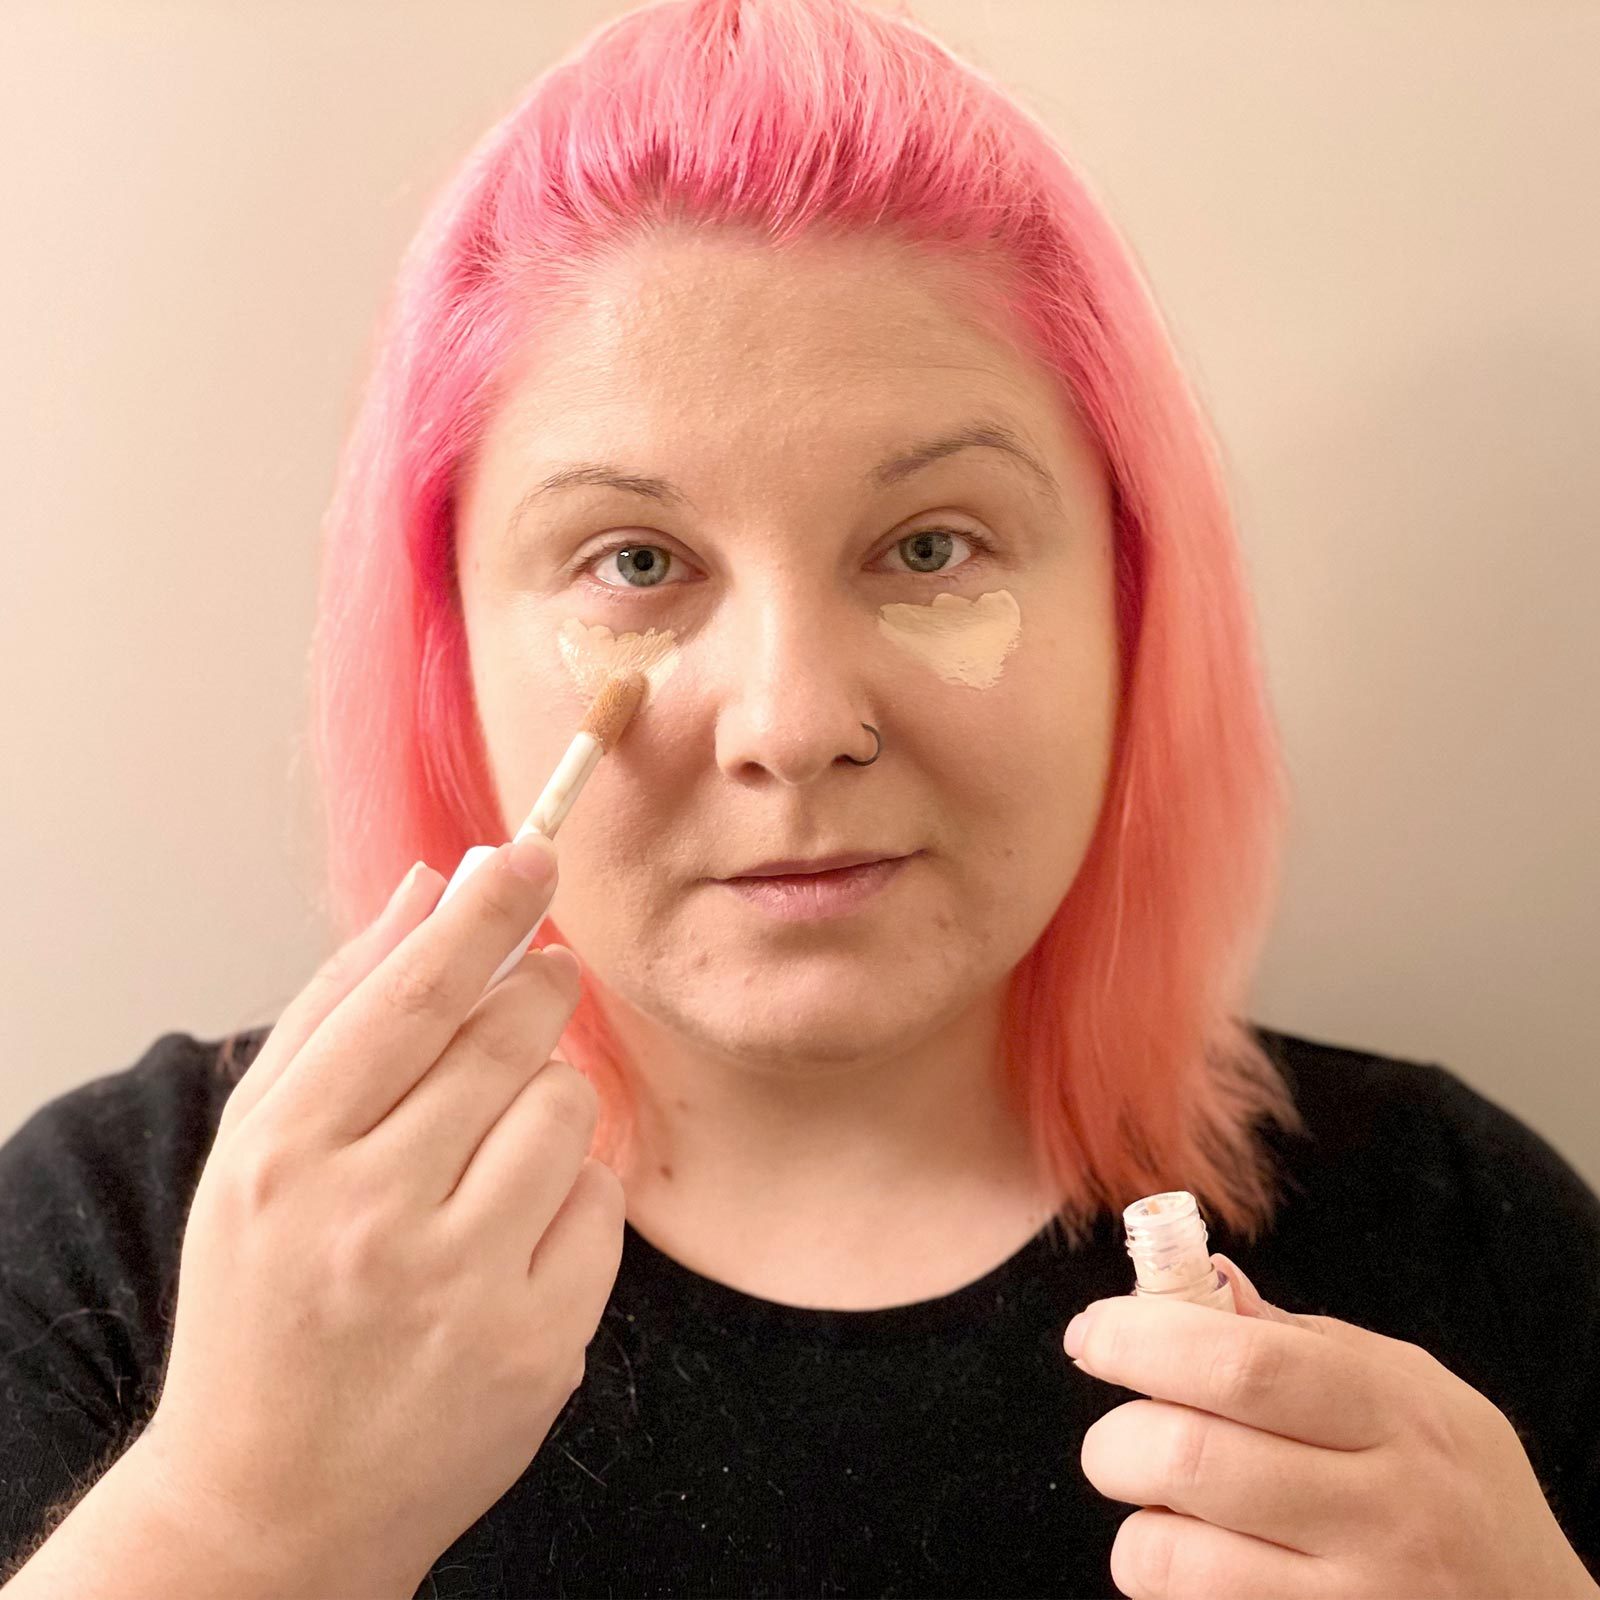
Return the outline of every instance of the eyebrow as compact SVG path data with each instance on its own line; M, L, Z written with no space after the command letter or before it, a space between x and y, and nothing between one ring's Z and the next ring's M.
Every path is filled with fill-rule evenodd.
M911 446L886 458L866 474L867 485L880 489L890 487L937 461L969 447L999 450L1024 466L1060 513L1061 495L1056 481L1009 426L983 420ZM607 487L649 498L667 506L694 509L690 498L664 478L627 473L607 463L575 463L559 469L536 484L516 505L507 523L507 533L514 532L525 513L535 502L549 494L582 487Z

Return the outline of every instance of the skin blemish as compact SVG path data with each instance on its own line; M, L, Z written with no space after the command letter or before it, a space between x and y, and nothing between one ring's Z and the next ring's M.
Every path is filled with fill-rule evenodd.
M652 697L675 671L679 658L674 631L651 628L644 633L625 633L616 637L606 625L587 625L576 618L568 618L557 632L557 644L567 668L585 699L591 699L614 672L625 669L641 672L647 679Z
M946 682L977 688L989 688L999 680L1004 659L1017 644L1020 634L1020 608L1008 590L992 591L971 600L948 593L940 593L928 604L892 603L879 608L879 631L928 665Z

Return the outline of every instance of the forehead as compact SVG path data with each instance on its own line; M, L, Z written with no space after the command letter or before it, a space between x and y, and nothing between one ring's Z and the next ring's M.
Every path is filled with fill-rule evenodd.
M943 417L963 418L977 410L1004 414L1040 448L1067 421L1049 372L1030 358L994 298L995 283L980 267L933 259L885 235L807 241L783 251L741 233L656 235L605 261L573 299L543 317L515 353L498 392L491 437L577 444L602 432L610 444L685 449L689 434L818 447L832 435L897 434Z

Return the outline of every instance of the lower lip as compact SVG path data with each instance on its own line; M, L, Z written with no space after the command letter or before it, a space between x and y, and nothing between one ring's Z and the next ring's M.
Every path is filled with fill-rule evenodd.
M852 913L884 889L912 857L900 857L812 874L718 880L720 884L754 907L780 920L818 920L843 916Z

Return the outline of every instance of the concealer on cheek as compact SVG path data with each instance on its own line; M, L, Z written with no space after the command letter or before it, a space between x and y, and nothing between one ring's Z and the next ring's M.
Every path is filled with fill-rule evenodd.
M641 672L648 680L651 696L659 690L675 670L680 658L673 631L652 628L643 633L627 633L617 637L604 625L587 625L575 618L568 618L557 632L557 643L563 659L585 701L593 698L613 673L626 669Z
M1000 678L1003 662L1020 638L1020 608L1010 592L1000 589L970 600L947 592L936 595L930 604L892 603L879 608L879 631L932 668L946 682L977 688L989 688Z

